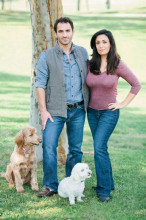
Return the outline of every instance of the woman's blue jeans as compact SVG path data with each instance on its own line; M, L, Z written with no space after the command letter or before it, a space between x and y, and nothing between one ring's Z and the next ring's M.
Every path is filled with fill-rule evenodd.
M85 119L85 116L84 105L80 105L76 107L71 109L67 109L67 118L54 116L53 118L54 122L49 121L48 119L45 129L43 133L43 173L44 171L43 186L45 188L49 188L55 191L57 191L58 187L57 166L57 152L58 140L65 123L66 123L67 129L68 142L69 146L69 151L67 156L66 167L66 176L70 176L71 175L71 171L74 165L82 160L82 154L81 148L83 137L83 131Z
M108 147L107 143L118 121L119 117L119 110L112 111L110 110L97 110L90 108L88 108L87 113L88 120L91 131L93 137L94 147L94 156L95 166L97 178L97 182L96 191L97 195L111 196L110 195L111 188L112 189L114 189L114 183L112 174L112 170L111 163L108 151Z

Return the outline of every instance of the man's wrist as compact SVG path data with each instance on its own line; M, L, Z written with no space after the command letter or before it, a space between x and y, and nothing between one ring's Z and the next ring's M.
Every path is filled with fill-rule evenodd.
M41 108L43 109L40 109L41 114L48 112L47 111L47 109L45 108Z

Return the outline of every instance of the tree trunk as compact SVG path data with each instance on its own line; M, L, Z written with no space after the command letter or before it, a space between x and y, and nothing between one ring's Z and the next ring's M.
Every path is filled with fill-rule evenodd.
M2 4L1 2L2 6L1 4L1 10L4 10L5 0L2 0Z
M81 4L80 0L77 0L77 11L80 11L80 2Z
M37 97L35 85L36 69L37 62L39 56L42 51L52 47L53 46L54 46L55 41L53 27L55 20L63 15L62 5L61 0L29 0L30 6L31 15L32 31L32 64L31 85L31 94L30 115L30 124L36 128L39 136L42 136L42 127L40 111L38 102ZM58 156L59 161L58 162L59 164L63 164L65 163L67 151L63 150L68 148L66 133L64 129L59 139L58 153L59 152L60 152ZM42 147L40 144L39 147L36 147L36 153L38 162L42 160Z
M110 9L110 0L106 0L106 8L109 9Z

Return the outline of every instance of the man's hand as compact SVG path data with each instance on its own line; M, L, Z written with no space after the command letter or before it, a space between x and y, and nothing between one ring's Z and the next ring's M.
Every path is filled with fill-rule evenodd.
M42 112L41 113L42 126L43 130L44 130L46 126L46 124L48 120L49 119L52 123L54 121L52 117L51 118L51 114L47 111L44 111Z

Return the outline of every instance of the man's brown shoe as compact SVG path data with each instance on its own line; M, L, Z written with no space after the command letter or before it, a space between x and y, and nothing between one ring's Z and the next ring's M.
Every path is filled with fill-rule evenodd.
M43 188L45 189L36 196L40 198L41 197L49 196L53 196L53 195L58 193L54 191L49 189L50 188Z

